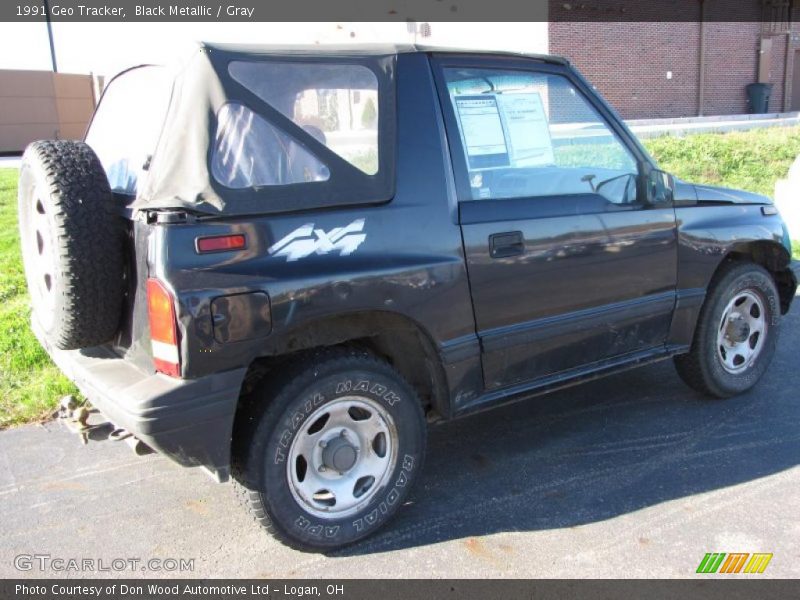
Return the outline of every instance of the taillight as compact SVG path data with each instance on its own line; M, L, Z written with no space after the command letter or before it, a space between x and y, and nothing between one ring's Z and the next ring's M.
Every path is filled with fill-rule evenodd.
M175 377L180 377L180 362L176 320L175 316L174 301L170 293L161 282L153 278L149 278L146 285L149 323L150 328L152 351L155 367L160 372Z
M196 249L198 253L220 252L243 249L246 245L246 240L243 234L228 235L207 237L200 237L196 239Z

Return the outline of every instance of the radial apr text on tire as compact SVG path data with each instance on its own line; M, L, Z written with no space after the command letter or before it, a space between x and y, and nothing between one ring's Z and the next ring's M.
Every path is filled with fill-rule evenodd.
M389 520L404 502L421 469L424 456L426 425L419 399L407 382L387 363L362 351L346 349L332 349L313 353L291 365L280 380L264 384L255 394L257 402L264 410L254 412L237 478L242 496L257 521L282 542L297 549L317 551L331 550L357 541L375 532Z

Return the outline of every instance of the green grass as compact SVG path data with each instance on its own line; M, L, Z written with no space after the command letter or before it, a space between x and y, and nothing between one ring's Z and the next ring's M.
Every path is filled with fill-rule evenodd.
M374 148L348 156L342 156L349 162L368 175L373 175L377 172L379 167L378 154Z
M687 181L737 188L772 196L776 180L787 177L788 169L800 152L800 127L768 128L722 134L709 133L681 137L665 136L643 140L644 144L659 164L659 168Z
M19 247L16 194L17 170L0 169L0 429L13 425L40 420L47 417L56 407L58 399L65 394L77 393L76 389L55 367L30 330L29 325L30 310Z
M793 257L796 259L800 260L800 241L795 241L792 242Z
M555 164L560 167L589 167L625 170L635 168L635 164L625 150L615 142L613 143L576 144L560 144L555 146L554 151Z

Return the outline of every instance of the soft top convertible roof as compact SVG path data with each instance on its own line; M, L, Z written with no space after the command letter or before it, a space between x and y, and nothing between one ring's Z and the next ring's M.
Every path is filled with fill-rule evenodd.
M166 116L144 176L140 179L132 207L139 209L182 208L195 212L211 214L242 215L385 202L393 198L395 183L395 131L396 127L395 76L397 54L418 52L459 53L522 56L517 53L476 51L408 45L291 45L281 46L202 43L192 47L184 61L170 68L173 78ZM375 174L365 173L349 163L279 109L269 104L254 90L243 85L230 74L229 65L238 61L249 62L353 64L368 68L376 77L378 89L378 168ZM319 181L229 189L212 176L210 163L216 137L218 116L222 107L231 103L247 107L326 165L331 175L324 181ZM564 59L537 55L523 55L541 61L564 64ZM133 70L122 73L109 84L109 88ZM285 81L276 81L276 88L285 85Z
M289 211L389 201L394 194L395 98L394 86L396 50L389 47L346 49L327 46L323 49L304 47L263 47L202 44L193 49L187 60L172 69L174 78L165 119L145 176L140 181L132 209L182 208L199 213L236 215ZM378 168L376 173L368 174L346 161L305 129L232 77L228 65L238 61L312 64L355 65L368 68L375 76L378 88ZM214 146L220 109L228 103L245 106L325 164L330 176L322 181L230 188L220 183L212 176L210 161ZM281 81L275 81L278 87L285 84Z
M462 54L518 57L524 57L554 64L570 64L566 58L555 55L517 52L506 50L477 50L473 48L438 46L419 44L351 44L297 45L293 44L283 45L237 44L209 43L205 42L202 46L220 51L233 52L243 54L269 56L282 55L329 56L333 55L348 56L382 56L394 54L421 53Z

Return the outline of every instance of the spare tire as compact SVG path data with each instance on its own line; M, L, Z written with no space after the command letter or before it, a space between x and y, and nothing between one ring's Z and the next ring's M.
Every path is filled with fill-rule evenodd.
M110 340L118 329L124 294L124 221L114 201L104 169L92 149L84 143L73 141L41 141L30 144L23 155L18 192L19 225L24 266L33 309L33 318L49 342L57 348L66 350L95 346Z

